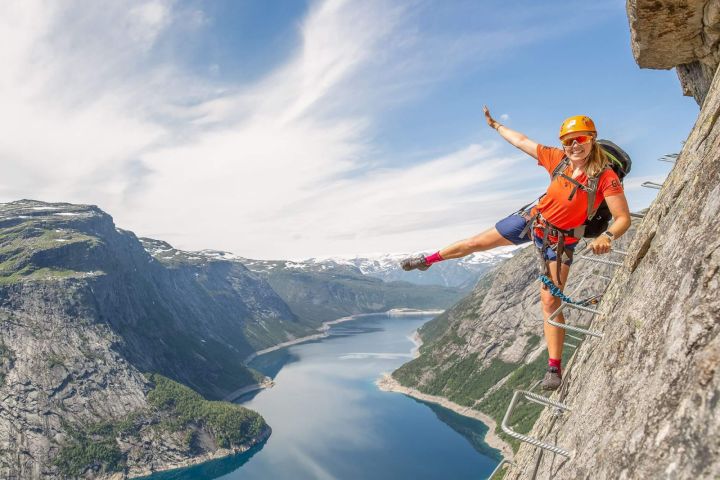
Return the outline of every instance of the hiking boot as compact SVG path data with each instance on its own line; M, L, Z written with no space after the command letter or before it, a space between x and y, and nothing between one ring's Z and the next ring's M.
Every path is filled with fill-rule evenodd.
M555 390L561 385L562 379L560 372L558 368L553 366L549 366L546 373L542 383L542 390Z
M416 256L410 257L403 259L400 263L401 267L406 271L417 269L424 271L431 267L427 264L424 255L418 255Z

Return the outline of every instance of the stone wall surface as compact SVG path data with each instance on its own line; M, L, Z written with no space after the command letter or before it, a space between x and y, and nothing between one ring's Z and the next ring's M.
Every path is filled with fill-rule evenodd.
M701 106L704 101L715 71L720 63L720 3L716 0L628 0L627 9L631 32L631 40L633 53L639 65L644 68L670 69L676 67L684 95L693 96Z
M540 451L524 443L516 458L518 466L510 468L505 478L602 479L699 479L720 478L720 279L720 223L717 216L720 209L720 123L720 77L716 74L699 116L672 171L644 219L640 222L623 266L618 269L601 304L602 314L593 321L592 328L605 334L603 340L585 340L566 372L565 386L552 397L565 402L573 411L555 419L551 410L546 409L530 434L571 451L569 459L543 451L537 476L532 475Z

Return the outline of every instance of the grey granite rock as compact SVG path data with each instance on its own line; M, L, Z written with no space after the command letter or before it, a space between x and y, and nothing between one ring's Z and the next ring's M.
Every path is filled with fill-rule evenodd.
M555 421L551 411L545 411L530 435L550 440L572 451L569 460L546 453L542 455L537 478L572 479L635 479L658 478L677 479L720 478L720 279L720 223L717 218L720 207L720 123L720 77L716 74L697 121L688 138L674 168L638 229L623 267L619 269L602 304L602 315L593 322L593 327L604 333L603 341L584 344L579 350L570 371L566 388L556 395L573 410ZM511 468L506 478L531 478L538 452L525 444L516 458L519 467Z
M631 43L634 56L641 67L648 68L668 69L676 67L685 95L692 95L701 106L720 61L720 3L714 0L628 0L627 9L631 32Z

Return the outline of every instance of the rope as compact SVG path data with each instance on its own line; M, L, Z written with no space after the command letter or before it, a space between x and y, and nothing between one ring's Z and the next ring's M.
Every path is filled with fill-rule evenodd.
M550 278L545 275L541 275L539 278L541 282L549 288L550 293L554 296L559 298L566 303L577 305L582 305L597 304L602 296L602 294L598 295L594 295L585 299L576 301L572 299L563 293L561 289L555 285ZM583 278L584 283L585 278Z
M575 301L563 293L561 289L553 283L553 281L546 275L541 275L539 278L542 283L547 286L551 294L556 297L561 299L564 303L574 304L578 305L584 303L584 301Z

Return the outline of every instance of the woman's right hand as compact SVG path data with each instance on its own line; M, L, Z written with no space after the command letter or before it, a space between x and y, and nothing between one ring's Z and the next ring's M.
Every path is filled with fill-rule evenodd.
M490 127L494 129L497 129L500 123L493 119L491 115L487 106L483 106L483 111L487 122Z

